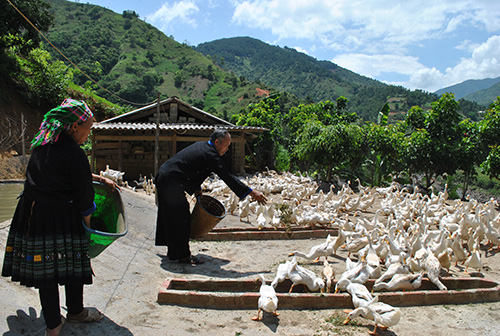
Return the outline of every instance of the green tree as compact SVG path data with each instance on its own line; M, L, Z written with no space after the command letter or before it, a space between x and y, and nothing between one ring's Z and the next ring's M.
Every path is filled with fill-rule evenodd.
M363 133L362 128L354 124L344 123L340 123L325 126L320 121L312 120L306 124L303 132L300 133L296 147L295 145L294 153L297 158L306 163L306 167L309 168L311 163L315 163L317 169L325 173L324 179L331 182L333 173L347 167L351 171L359 164L361 149L363 142Z
M39 105L60 103L63 99L67 88L73 76L73 72L61 61L52 62L50 54L45 50L41 48L32 49L24 58L19 51L19 46L9 48L9 55L16 59L18 71L12 74L12 75L23 89L29 101L34 104Z
M409 171L409 177L414 173L421 172L425 175L427 181L431 181L432 171L432 165L430 155L432 148L432 141L427 130L423 129L418 129L405 138L404 147L404 152L403 152L405 163Z
M483 144L481 142L480 125L471 121L470 119L464 119L459 125L462 135L458 148L457 155L458 169L462 170L464 174L464 179L462 199L464 201L472 178L476 176L477 172L476 168L485 160L485 153Z
M497 97L497 99L490 107L485 116L483 121L481 121L480 126L482 141L482 145L488 149L484 150L488 153L485 161L481 165L482 171L491 178L500 179L500 97Z
M372 186L381 186L384 179L390 173L396 173L401 171L404 169L402 156L404 140L404 134L397 125L387 125L385 126L373 123L367 125L367 142L369 154L365 163L370 173L371 182Z
M424 173L426 180L426 188L430 187L436 177L444 174L453 175L459 167L459 148L461 141L461 130L459 124L461 117L458 111L458 104L451 93L445 93L438 101L431 103L432 109L426 113L420 108L412 108L408 114L405 124L407 128L406 133L412 133L407 143L408 148L406 152L409 171L416 173ZM421 155L420 159L417 155Z
M14 43L21 47L21 51L25 54L30 50L38 47L41 37L35 28L32 27L27 20L6 1L0 1L0 52L3 52L6 47L10 47ZM11 3L20 11L42 32L46 32L52 23L53 19L49 12L50 6L46 1L40 0L10 0ZM10 35L16 36L20 39L5 39ZM31 40L33 43L26 43Z
M260 134L256 140L251 145L253 159L255 164L258 169L263 169L266 167L273 169L276 167L276 154L278 146L283 140L283 129L280 108L276 101L279 96L274 95L265 98L258 103L248 105L248 111L233 116L234 122L238 125L263 127L268 129L269 131Z

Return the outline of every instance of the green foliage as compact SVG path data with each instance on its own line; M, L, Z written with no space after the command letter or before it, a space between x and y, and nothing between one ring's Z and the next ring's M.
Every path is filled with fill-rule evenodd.
M311 163L317 163L319 169L323 170L325 174L324 178L329 182L334 171L347 167L355 166L359 161L359 156L363 141L363 131L361 127L354 124L344 123L339 123L331 125L324 125L318 121L312 120L305 125L304 131L300 133L294 153L297 159L301 161L309 168Z
M290 154L288 150L282 145L278 144L277 148L276 159L276 169L279 171L288 171L290 170L291 160Z
M420 108L412 108L409 112L404 125L406 134L411 134L406 141L406 148L405 152L406 162L409 171L413 173L422 173L425 175L427 188L433 183L433 179L445 173L450 174L454 174L459 167L461 135L462 130L459 124L460 119L462 118L458 111L458 104L454 98L453 94L446 93L439 100L431 104L432 108L428 111L424 111Z
M366 124L367 132L367 144L369 151L365 165L368 169L370 176L372 186L377 186L382 185L383 178L390 173L396 173L404 169L402 153L403 153L405 140L403 133L398 126L392 125L383 126L379 124Z
M378 115L378 119L377 120L378 124L382 126L386 126L388 122L388 117L390 110L389 105L390 104L386 103L381 110Z
M279 107L276 103L277 96L270 96L255 104L250 104L248 112L233 116L234 122L238 125L263 127L268 129L269 131L263 133L252 143L253 153L259 169L266 167L276 168L276 144L283 142L283 133Z
M51 62L51 57L49 53L41 48L31 49L26 56L22 56L22 46L16 45L9 48L8 55L16 61L17 65L17 71L13 71L11 75L22 88L24 93L29 101L36 105L41 105L49 103L56 104L60 103L65 97L67 87L72 78L73 74L64 63L59 61Z
M0 1L0 54L6 48L15 46L20 47L20 51L25 55L32 49L38 47L41 37L37 31L6 1ZM49 6L46 1L40 0L10 0L14 6L26 16L40 31L45 32L51 24L53 19L48 10ZM18 39L5 39L3 38L10 35L18 37ZM27 41L33 41L29 44L25 43Z
M490 149L485 161L481 164L482 171L491 178L500 179L500 97L498 97L496 101L491 105L481 125L482 137L484 143Z

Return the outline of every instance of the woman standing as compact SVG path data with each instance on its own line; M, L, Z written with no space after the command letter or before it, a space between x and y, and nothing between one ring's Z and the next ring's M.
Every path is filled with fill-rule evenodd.
M103 179L91 173L90 166L84 151L79 146L87 140L93 123L93 114L84 101L66 99L62 104L46 113L36 136L32 141L32 154L27 168L25 184L12 220L8 237L2 275L7 276L25 286L38 288L41 305L47 329L46 335L59 335L64 322L60 313L59 292L58 285L65 285L67 313L67 321L72 322L94 322L104 317L96 308L83 308L83 284L92 284L92 272L89 255L89 245L82 223L82 219L90 228L90 216L95 211L93 179ZM112 180L106 180L105 184L113 184Z

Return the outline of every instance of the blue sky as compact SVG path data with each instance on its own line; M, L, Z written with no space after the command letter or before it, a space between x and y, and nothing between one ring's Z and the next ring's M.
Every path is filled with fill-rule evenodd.
M389 0L179 0L92 0L74 2L97 4L121 14L125 10L134 10L142 18L179 42L195 46L201 43L229 37L249 36L273 45L294 48L320 60L327 60L360 74L391 84L400 85L410 89L422 89L430 92L471 79L495 78L500 76L500 0L449 0L433 1L411 0L401 1Z

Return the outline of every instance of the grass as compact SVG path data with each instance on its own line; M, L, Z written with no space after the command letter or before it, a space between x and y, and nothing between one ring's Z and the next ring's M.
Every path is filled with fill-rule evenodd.
M355 335L359 334L358 328L364 325L355 320L352 320L346 325L343 324L347 316L344 312L335 312L325 319L326 324L321 326L321 328L313 335L325 335L325 331L327 335Z

